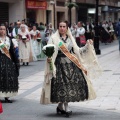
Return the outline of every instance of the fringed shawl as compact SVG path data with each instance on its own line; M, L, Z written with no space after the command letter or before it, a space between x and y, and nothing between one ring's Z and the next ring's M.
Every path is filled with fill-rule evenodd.
M86 80L88 85L89 95L89 99L94 99L96 96L91 84L90 79L92 79L100 76L101 74L101 70L102 72L100 65L99 65L97 57L95 53L93 45L90 44L88 40L87 44L83 47L81 48L80 49L77 45L74 38L73 37L69 28L68 29L67 34L68 36L71 40L73 44L73 48L75 55L78 59L81 64L86 68L88 73L86 77L85 73L84 76ZM52 58L53 67L53 71L52 73L49 69L49 62L48 64L46 60L45 75L44 83L42 91L40 103L43 104L48 104L52 102L50 102L51 88L51 79L52 77L56 77L56 68L54 63L56 59L58 52L59 47L58 45L60 41L63 41L60 38L59 32L57 30L56 33L52 35L48 43L49 44L54 44L56 47L55 51Z

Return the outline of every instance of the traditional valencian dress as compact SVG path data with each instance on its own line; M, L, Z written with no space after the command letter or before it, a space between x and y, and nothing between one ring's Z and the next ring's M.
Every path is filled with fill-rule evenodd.
M32 42L33 52L35 55L38 61L40 59L41 53L41 46L42 48L41 43L42 45L41 41L37 41L37 38L40 38L40 31L38 30L33 31L35 30L31 30L30 33Z
M30 36L30 34L29 33L25 31L25 32L20 31L18 34L19 38L19 55L21 62L30 62L30 54L32 53L31 50ZM22 41L22 37L26 37L26 38L30 40L25 43Z
M45 77L43 86L42 91L40 103L42 104L46 104L62 102L77 102L96 98L96 95L92 86L92 84L90 80L88 79L95 77L96 77L101 74L101 69L98 63L97 58L95 54L93 46L88 42L87 43L84 47L80 48L77 45L69 29L68 28L67 36L66 40L63 40L60 36L58 31L54 34L52 35L50 40L49 40L48 44L54 44L55 46L55 51L52 57L53 69L53 71L51 72L49 67L49 63L46 61L45 73ZM65 46L65 47L69 52L70 54L74 55L73 57L70 61L70 57L65 55L65 51L61 48L60 49L59 44L61 41ZM74 59L74 56L78 59L79 65L81 65L81 69L71 60ZM87 71L87 76L84 72L83 69L84 67Z
M14 51L14 47L12 42L7 36L3 42L2 38L0 38L6 47L6 51L7 50L10 57L9 59L8 55L7 57L5 53L1 48L0 51L0 97L11 97L17 95L18 91L18 75L19 75L18 71L18 67L17 67L19 63L18 57L16 55Z

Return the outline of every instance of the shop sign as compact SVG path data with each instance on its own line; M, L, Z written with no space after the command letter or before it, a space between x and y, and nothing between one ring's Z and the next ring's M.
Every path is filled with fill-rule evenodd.
M45 1L31 0L26 0L26 8L29 9L47 9L47 2Z

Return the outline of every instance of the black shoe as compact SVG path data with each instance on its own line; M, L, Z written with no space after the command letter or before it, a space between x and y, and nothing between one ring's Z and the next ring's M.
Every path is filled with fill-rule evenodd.
M72 111L68 111L67 113L66 111L65 117L70 117L68 116L72 115Z
M56 110L57 114L65 114L67 113L63 110L60 110L57 106Z
M7 98L5 98L5 103L12 103L12 101Z

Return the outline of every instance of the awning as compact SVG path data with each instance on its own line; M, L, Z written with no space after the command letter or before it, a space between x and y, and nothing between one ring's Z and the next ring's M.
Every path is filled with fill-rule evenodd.
M29 9L41 9L46 10L47 8L47 4L46 0L26 0L26 8Z

